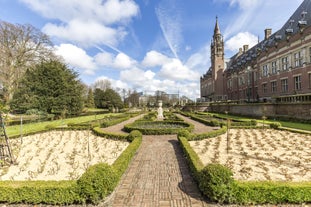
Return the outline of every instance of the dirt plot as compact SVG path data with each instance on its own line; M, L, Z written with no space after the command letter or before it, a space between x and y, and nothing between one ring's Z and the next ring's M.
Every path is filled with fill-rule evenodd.
M76 179L82 175L89 166L101 162L112 164L115 160L129 144L127 141L118 141L107 139L93 135L90 131L51 131L24 137L21 139L15 139L10 141L13 153L16 160L16 164L9 167L4 167L0 169L0 180L71 180Z
M251 181L260 180L287 181L311 181L311 135L307 135L271 129L230 129L228 138L229 138L227 143L227 134L222 135L215 138L206 139L201 141L190 141L190 144L197 153L205 165L209 163L219 163L227 166L233 171L235 179Z

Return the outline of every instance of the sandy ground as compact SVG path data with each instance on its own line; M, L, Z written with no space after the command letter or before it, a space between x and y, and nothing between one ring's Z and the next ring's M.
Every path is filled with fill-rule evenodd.
M84 173L88 166L101 162L112 164L115 160L130 143L123 141L117 141L95 136L89 131L49 131L51 132L42 133L29 136L23 138L21 144L21 139L10 140L16 164L9 167L3 168L0 171L0 180L71 180L76 179Z
M229 136L229 140L227 143L227 134L222 135L215 138L207 139L200 141L191 141L190 144L197 153L205 165L209 163L219 163L227 166L233 170L234 178L238 180L262 180L285 181L311 181L311 135L305 135L284 131L269 129L230 129Z

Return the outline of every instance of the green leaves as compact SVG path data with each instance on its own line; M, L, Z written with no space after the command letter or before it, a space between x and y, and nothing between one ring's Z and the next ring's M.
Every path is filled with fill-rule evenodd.
M83 110L82 85L77 79L79 75L70 69L64 64L58 61L50 61L48 62L43 62L27 70L23 78L20 82L19 87L15 92L12 100L10 104L11 108L21 112L25 112L30 109L37 109L45 112L64 116L68 114L78 114Z

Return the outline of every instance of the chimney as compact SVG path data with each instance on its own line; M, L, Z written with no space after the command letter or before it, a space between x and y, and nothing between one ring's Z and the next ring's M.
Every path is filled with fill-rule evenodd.
M243 52L245 52L249 49L249 45L243 45Z
M267 40L270 36L272 32L272 29L268 28L264 30L265 32L265 40Z

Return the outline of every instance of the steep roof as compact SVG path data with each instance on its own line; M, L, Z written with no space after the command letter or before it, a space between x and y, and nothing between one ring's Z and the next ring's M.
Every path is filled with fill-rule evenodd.
M307 27L311 26L311 0L304 0L294 13L283 26L280 30L279 30L254 46L250 49L241 54L242 53L238 53L231 57L227 69L232 70L239 68L239 66L253 60L263 51L267 48L275 45L279 41L285 40L288 35L293 35L300 32L300 27Z

